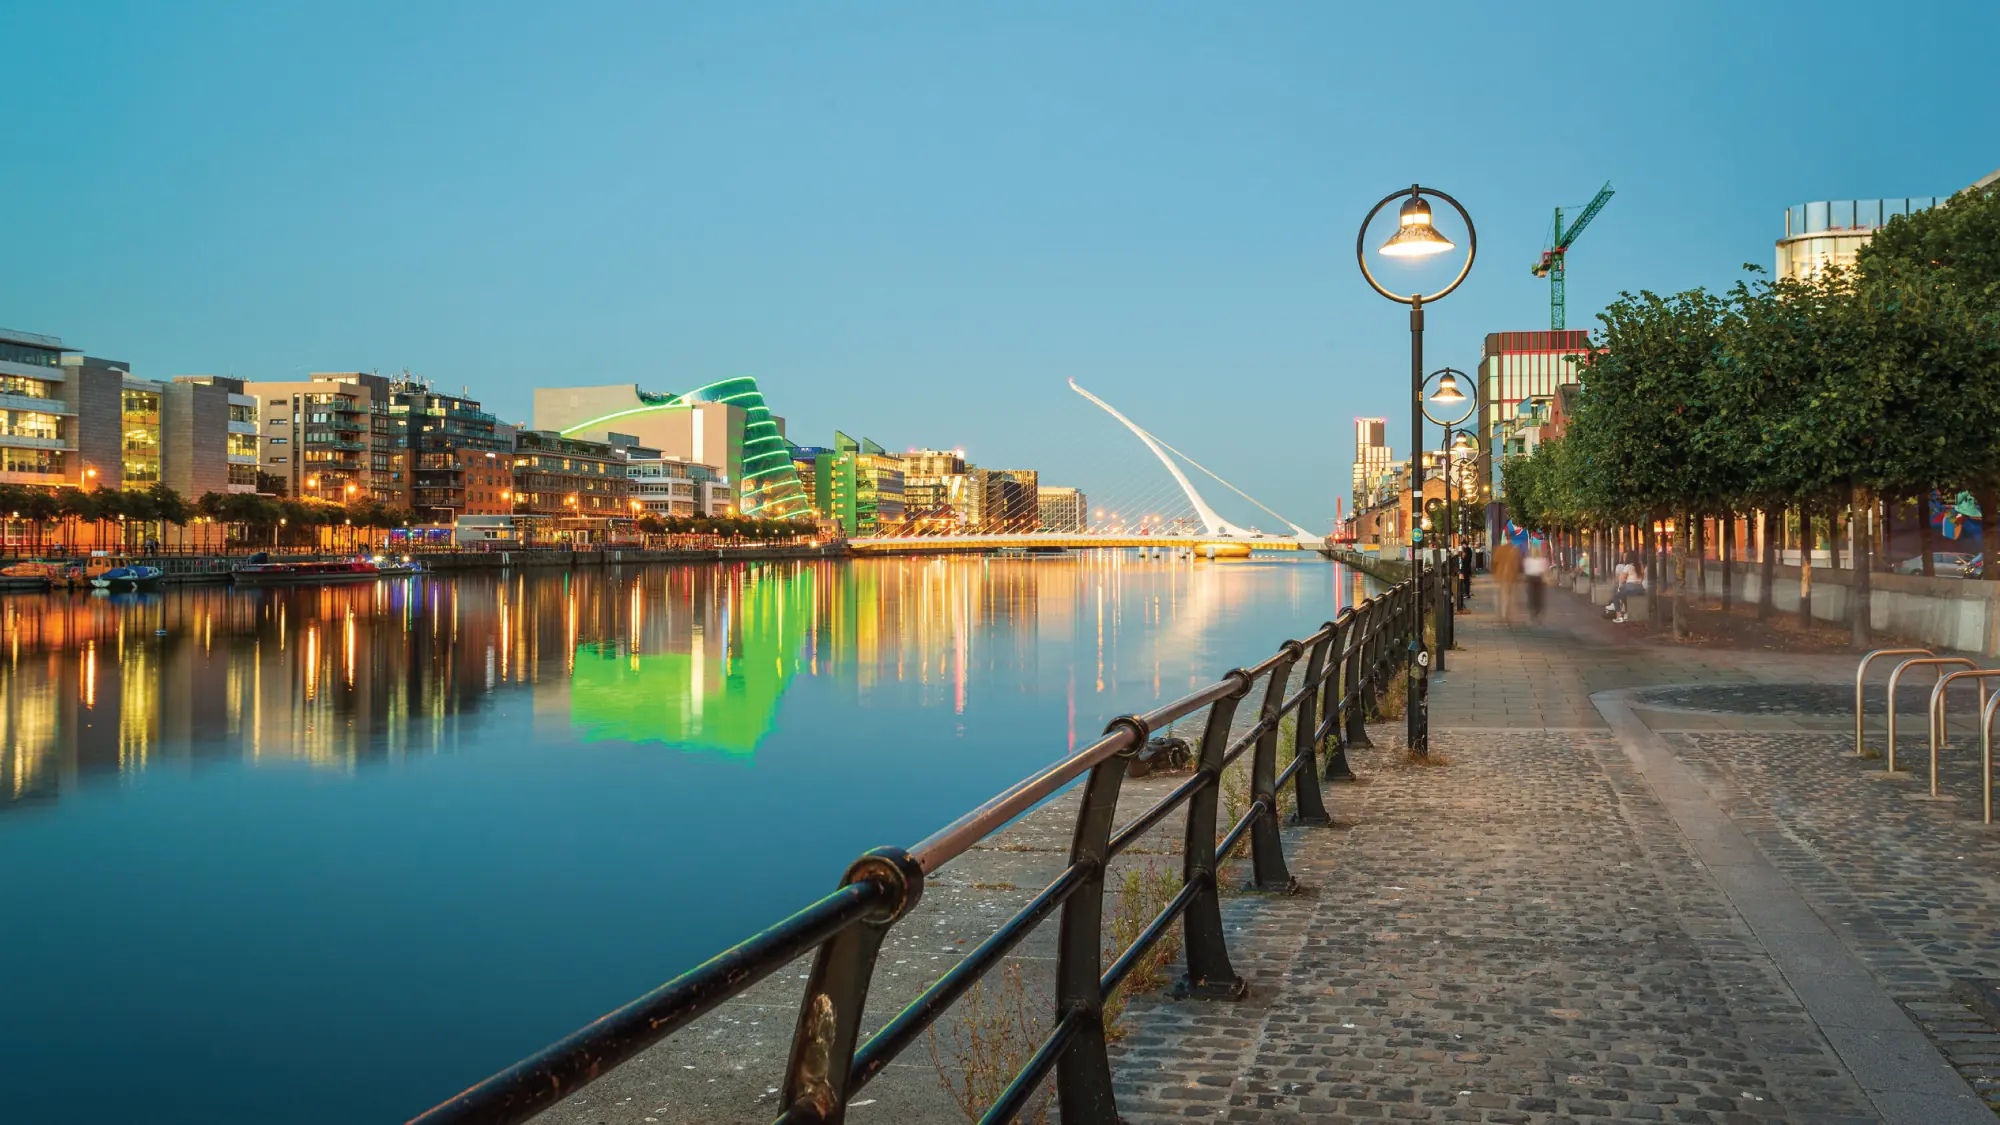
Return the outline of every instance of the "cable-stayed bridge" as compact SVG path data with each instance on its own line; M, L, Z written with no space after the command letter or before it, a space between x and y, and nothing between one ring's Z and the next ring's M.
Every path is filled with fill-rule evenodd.
M850 539L849 548L859 553L890 553L1053 549L1134 548L1186 549L1201 557L1244 557L1254 550L1318 550L1325 540L1283 516L1143 428L1071 379L1071 389L1115 418L1155 456L1192 509L1193 518L1129 529L1121 525L1089 531L1050 531L948 534L911 534ZM1240 526L1221 517L1191 482L1175 456L1284 524L1288 531L1274 534Z

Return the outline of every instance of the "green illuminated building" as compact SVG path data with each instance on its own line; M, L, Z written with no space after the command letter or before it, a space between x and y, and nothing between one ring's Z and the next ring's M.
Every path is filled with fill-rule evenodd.
M735 488L740 514L778 519L807 516L810 502L795 470L780 420L771 413L753 377L736 377L677 394L651 393L631 384L536 389L534 427L592 441L608 441L611 431L636 437L638 445L661 450L667 458L712 466Z
M833 449L817 451L814 457L814 505L824 516L836 522L848 537L892 534L905 523L903 459L887 453L879 444L865 438L858 441L836 430Z

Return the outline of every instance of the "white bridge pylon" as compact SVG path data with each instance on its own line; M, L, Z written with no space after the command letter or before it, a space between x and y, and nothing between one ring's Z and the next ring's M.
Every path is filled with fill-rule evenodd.
M1249 540L1295 538L1300 547L1317 548L1323 543L1323 539L1271 509L1139 426L1109 404L1083 388L1072 378L1068 380L1070 388L1111 415L1137 436L1162 463L1182 489L1201 520L1208 534L1219 538ZM1262 510L1285 523L1295 536L1268 536L1241 528L1221 518L1197 491L1169 454L1169 450Z

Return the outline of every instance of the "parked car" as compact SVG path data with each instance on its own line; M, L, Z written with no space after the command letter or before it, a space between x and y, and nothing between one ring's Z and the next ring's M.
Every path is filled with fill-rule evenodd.
M1934 574L1940 577L1974 577L1981 571L1982 556L1965 553L1940 551L1932 554ZM1896 564L1892 569L1895 574L1922 574L1922 556L1914 556Z

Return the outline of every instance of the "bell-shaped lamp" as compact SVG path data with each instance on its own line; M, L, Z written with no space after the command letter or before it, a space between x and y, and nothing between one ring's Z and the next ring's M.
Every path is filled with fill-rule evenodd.
M1456 245L1432 226L1432 210L1420 194L1414 194L1400 208L1398 229L1380 248L1381 254L1400 257L1423 257L1451 251Z
M1438 387L1431 396L1431 402L1447 406L1457 405L1466 401L1466 397L1460 389L1454 371L1446 370L1441 376Z

